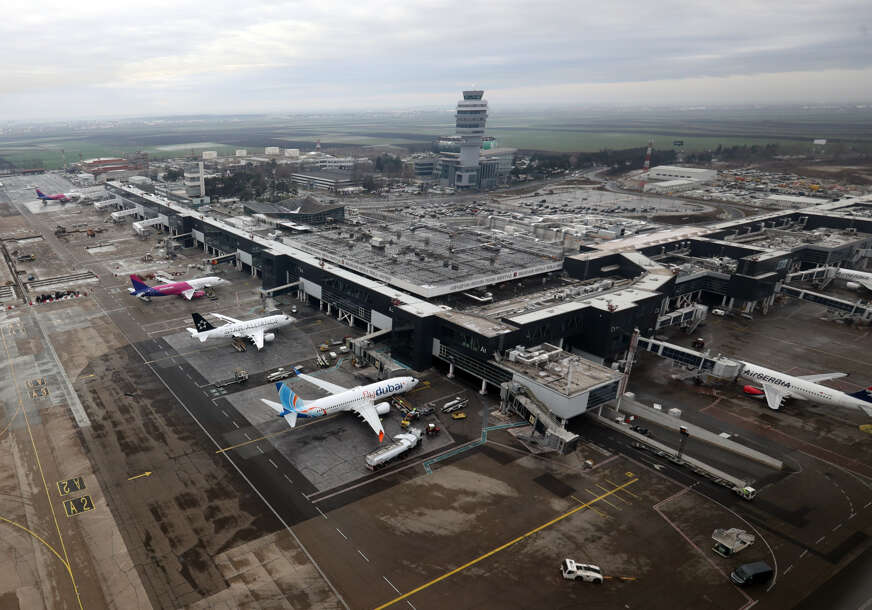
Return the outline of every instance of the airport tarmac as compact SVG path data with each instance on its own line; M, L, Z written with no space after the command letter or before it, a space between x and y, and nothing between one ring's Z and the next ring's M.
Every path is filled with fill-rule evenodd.
M43 233L33 247L66 274L85 268L99 277L81 298L2 312L0 455L16 467L0 480L0 546L9 560L0 580L0 605L29 607L132 607L459 608L740 608L794 606L867 549L870 526L869 441L856 416L793 403L773 414L729 387L699 388L670 378L672 368L650 356L642 357L630 385L639 400L680 407L689 421L734 434L787 462L789 471L760 479L760 496L750 503L649 453L634 451L620 435L590 423L576 453L532 455L503 425L526 424L499 416L496 395L479 396L471 379L447 379L434 369L418 373L423 383L406 397L415 406L440 403L460 393L470 399L465 421L434 414L444 431L393 465L372 474L361 467L362 454L377 443L367 426L348 413L306 423L293 431L258 402L276 392L264 375L275 367L298 364L339 384L361 384L377 376L373 369L355 368L348 359L323 372L311 363L320 342L363 333L299 302L298 324L283 330L261 351L234 352L228 340L198 344L187 335L191 311L217 312L244 319L264 314L268 307L255 292L259 281L222 264L214 272L234 282L217 290L218 301L164 298L145 303L128 295L126 273L157 245L154 239L129 239L129 223L111 226L119 251L94 255L85 252L86 236L56 237L52 232L63 211L33 215L21 207L23 215L0 218L0 237ZM712 319L699 332L713 349L786 370L846 370L845 390L866 383L868 331L822 322L813 304L788 304L752 322ZM742 527L758 534L758 542L739 556L727 560L711 553L711 530L717 527ZM741 562L768 560L778 569L772 586L741 590L729 583L728 573ZM558 566L564 556L601 565L608 579L602 587L562 580ZM192 272L202 254L185 249L161 268ZM251 373L247 385L215 387L241 366ZM297 379L303 397L322 395ZM394 412L384 422L390 434L399 426ZM81 211L92 223L106 215ZM675 332L673 340L689 344L692 338ZM65 498L77 500L66 518Z

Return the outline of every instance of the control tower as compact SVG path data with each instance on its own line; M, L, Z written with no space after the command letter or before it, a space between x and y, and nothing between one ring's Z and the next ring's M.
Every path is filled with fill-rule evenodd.
M455 188L461 188L478 187L478 178L481 142L484 134L487 117L487 101L483 99L483 90L468 90L463 92L463 99L458 102L456 113L456 134L462 138L460 149L459 163L455 175Z

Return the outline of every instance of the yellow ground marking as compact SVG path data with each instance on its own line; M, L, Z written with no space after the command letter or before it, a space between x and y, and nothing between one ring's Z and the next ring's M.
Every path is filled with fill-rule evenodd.
M626 476L629 478L631 478L635 476L633 472L628 471L628 472L625 473L625 477Z
M615 510L619 511L621 510L617 505L613 504L607 500L603 500L603 502L604 502L615 509ZM597 493L589 489L585 488L585 491L591 495L595 497L597 496Z
M0 521L4 522L24 531L39 541L57 557L68 571L70 571L70 567L66 560L58 553L56 549L36 533L24 526L14 521L1 516L0 517Z
M219 454L263 440L289 433L295 430L297 430L316 423L316 421L312 421L303 425L292 428L289 427L283 430L265 435L254 439L249 440L217 450L215 454ZM319 420L325 421L336 417L338 414L323 417L313 418L313 420Z
M23 405L23 401L18 383L14 383L20 409L23 415L36 460L46 496L59 539L65 562L65 565L69 574L79 607L83 609L82 603L73 572L70 564L68 555L56 516L52 497L49 491L44 472L30 424L28 415ZM18 378L5 336L2 328L0 328L0 334L13 380L17 382Z
M18 416L21 412L22 407L20 403L18 408L2 430L0 430L0 438L8 430L14 421Z
M608 519L611 518L609 515L590 505L589 509L595 512L604 518ZM583 504L583 501L579 499L573 495L569 496L574 500L580 504Z
M614 497L626 504L630 504L630 502L626 500L619 495L616 494ZM608 491L608 489L600 484L598 483L595 485L604 491Z
M640 497L632 492L628 490L624 490L624 492L637 499L640 499ZM615 483L608 479L604 479L607 480L605 481L613 485L617 485L617 483Z
M423 381L420 386L414 389L407 393L413 393L430 388L430 382L427 381Z
M637 482L639 478L634 478L602 495L578 506L514 539L430 581L377 607L375 610L382 610L450 577L511 546L584 509L616 492Z
M146 471L146 472L130 477L126 480L130 481L144 477L150 477L152 473L151 471Z

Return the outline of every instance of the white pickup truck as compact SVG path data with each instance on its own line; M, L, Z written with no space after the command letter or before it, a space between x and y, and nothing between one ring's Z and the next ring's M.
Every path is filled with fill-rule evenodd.
M596 584L602 584L604 579L600 568L594 565L578 563L572 559L566 558L561 563L561 573L564 579L572 580L576 580L580 579L586 582L592 582Z

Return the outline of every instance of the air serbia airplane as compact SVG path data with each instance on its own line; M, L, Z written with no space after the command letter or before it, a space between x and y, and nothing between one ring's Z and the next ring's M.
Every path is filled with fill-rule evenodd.
M770 409L778 410L786 398L793 398L810 401L818 404L863 410L867 416L872 417L872 387L850 394L821 385L816 382L845 377L846 373L829 373L801 376L793 376L746 362L741 362L744 366L739 376L763 387L752 385L745 385L742 390L750 396L764 396Z
M216 313L211 314L228 323L218 328L214 327L211 323L198 313L192 313L195 328L187 328L191 336L204 342L211 337L245 337L251 340L256 346L258 350L262 349L265 342L272 342L275 338L275 333L270 331L286 326L295 321L293 317L283 314L273 315L246 321L242 321Z
M38 188L36 188L36 194L39 199L43 201L59 201L62 203L66 203L71 201L74 199L81 199L81 194L77 193L70 193L68 194L62 193L51 195L46 195Z
M862 287L872 292L872 273L849 269L839 268L836 271L836 278L847 280L846 287L853 290L856 290Z
M184 296L188 300L204 296L204 289L210 287L229 283L229 281L213 276L182 281L173 281L167 278L156 276L163 283L155 286L148 286L137 274L131 274L130 278L132 285L128 290L131 295L147 300L151 297L178 295Z
M375 402L386 399L392 395L406 392L418 385L418 380L412 377L396 377L363 386L349 389L308 375L298 374L299 377L329 392L332 395L310 401L304 401L297 396L290 387L283 382L276 383L281 403L261 399L291 426L295 427L297 418L311 418L329 415L342 411L352 411L369 424L382 443L384 436L384 431L379 416L389 412L390 406L388 402Z

